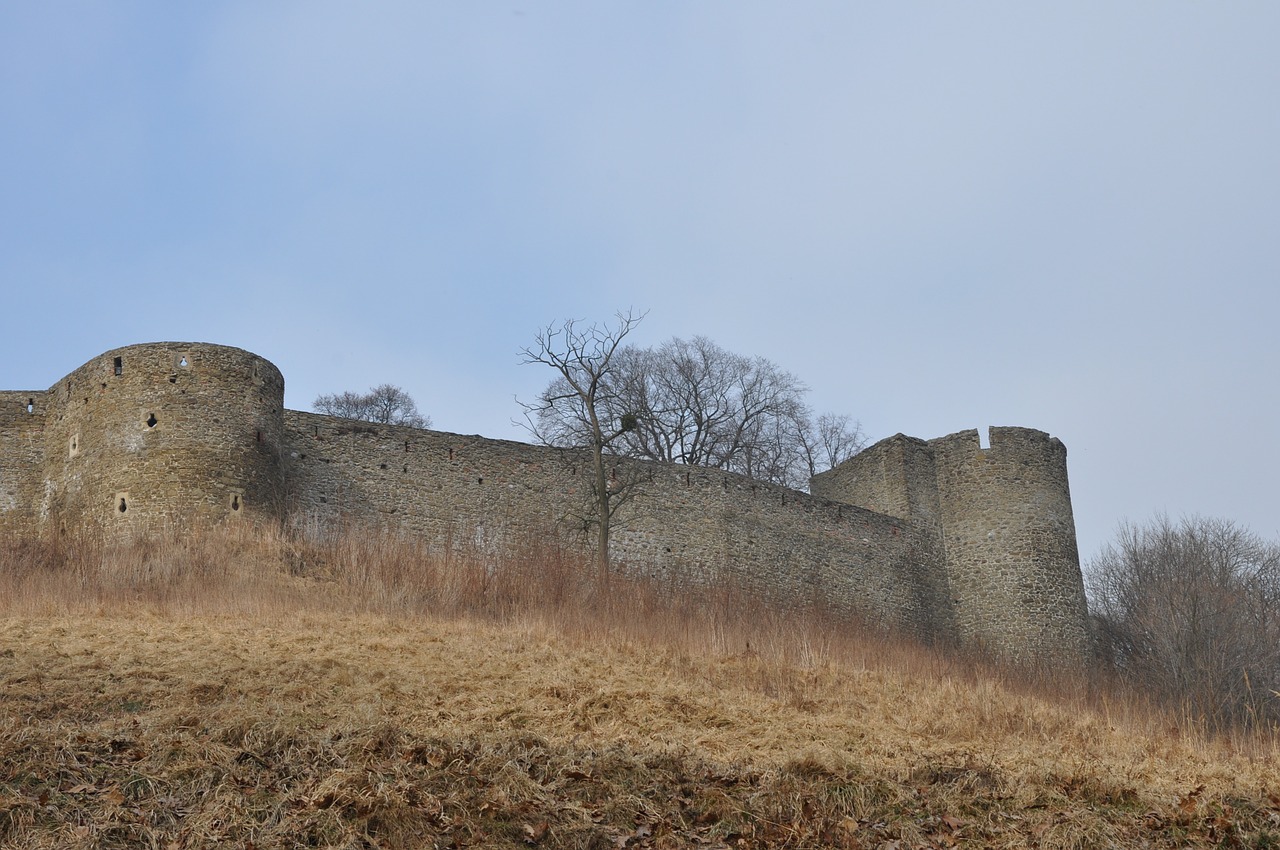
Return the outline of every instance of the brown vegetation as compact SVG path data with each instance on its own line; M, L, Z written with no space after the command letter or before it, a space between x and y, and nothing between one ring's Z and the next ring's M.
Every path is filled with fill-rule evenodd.
M1241 727L1273 728L1280 720L1280 543L1267 541L1229 521L1189 516L1176 523L1159 515L1147 525L1123 525L1114 543L1107 545L1091 565L1089 577L1100 633L1118 672L1127 681L1212 728Z
M533 545L507 558L435 552L401 540L354 533L323 540L221 532L112 549L87 540L0 548L0 848L229 847L893 847L1280 846L1280 745L1266 732L1218 738L1087 679L1002 670L824 620L817 612L770 612L727 588L696 598L616 574L606 580L562 551Z

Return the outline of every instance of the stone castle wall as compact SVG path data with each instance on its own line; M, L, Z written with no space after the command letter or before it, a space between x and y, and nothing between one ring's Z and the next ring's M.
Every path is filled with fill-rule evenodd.
M937 463L939 502L942 507L942 539L951 586L956 599L961 637L1012 654L1021 646L1045 646L1057 641L1066 653L1083 655L1088 652L1087 614L1066 470L1066 450L1062 442L1039 431L1020 428L990 428L990 449L981 449L977 431L966 431L930 441Z
M948 633L949 621L932 616L947 597L935 581L925 542L906 523L861 508L839 504L723 471L616 459L620 476L640 481L636 497L617 514L612 536L612 556L625 568L690 583L709 584L723 576L781 604L814 601L928 638ZM326 528L348 522L409 531L443 548L461 545L497 548L557 528L569 542L579 541L588 467L572 452L508 441L352 421L287 410L285 450L292 521Z
M45 391L0 391L0 533L7 537L32 535L37 532L41 523L39 495L43 488L45 397Z
M937 483L937 474L933 449L927 441L899 434L865 449L853 458L829 471L814 476L810 484L813 494L839 501L861 505L875 511L909 521L936 534L940 533L942 516Z
M105 353L74 371L46 392L43 483L39 506L41 517L56 518L60 529L99 526L111 537L214 521L248 514L248 508L278 515L283 482L279 451L283 436L283 377L275 366L254 354L230 347L179 343L134 345Z
M244 519L326 528L347 524L410 533L441 547L496 549L551 531L571 543L582 542L588 465L573 452L501 440L361 422L283 409L283 377L270 362L240 349L196 343L159 343L121 348L91 360L45 392L0 392L0 532L12 537L95 527L111 538ZM1039 431L993 428L991 450L981 450L974 431L926 442L898 434L813 480L813 496L718 470L617 459L612 475L639 483L617 516L612 537L613 558L624 568L659 575L678 584L712 584L727 577L782 606L814 603L930 639L979 643L1020 658L1084 656L1085 614L1062 444Z
M935 536L952 598L957 633L962 642L987 646L1005 654L1020 655L1024 646L1048 646L1057 641L1067 654L1084 654L1088 648L1087 618L1066 469L1066 450L1060 440L1030 428L990 428L990 448L983 449L976 429L926 441L898 434L875 445L831 471L814 477L813 493L832 499L862 504L901 518Z

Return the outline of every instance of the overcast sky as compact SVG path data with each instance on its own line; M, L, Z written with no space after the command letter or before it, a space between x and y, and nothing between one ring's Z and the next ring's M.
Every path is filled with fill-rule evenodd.
M600 320L627 306L650 312L634 338L644 344L703 333L730 350L768 357L806 381L814 408L853 414L873 440L900 432L927 438L990 425L1035 426L1066 442L1082 557L1090 558L1123 521L1192 514L1231 518L1270 538L1280 537L1277 373L1280 369L1280 5L1273 2L867 3L637 2L521 3L119 2L3 3L0 15L0 389L41 389L110 347L157 340L204 341L245 347L274 361L286 375L288 407L307 410L318 393L401 384L442 430L518 439L515 396L532 399L550 376L517 360L539 326L569 317Z

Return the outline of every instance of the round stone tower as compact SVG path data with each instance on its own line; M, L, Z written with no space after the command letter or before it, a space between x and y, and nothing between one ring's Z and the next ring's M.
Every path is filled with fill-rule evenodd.
M1066 467L1066 449L1060 440L1038 430L997 426L990 429L990 448L983 448L974 429L929 441L936 469L941 532L950 587L956 604L957 627L963 640L983 645L1005 656L1021 659L1085 658L1089 649L1087 610L1080 568Z
M125 537L143 531L179 530L195 525L240 518L277 519L282 509L283 374L269 361L238 348L200 343L161 342L117 348L90 361L54 385L46 394L45 477L41 513L45 521L64 531L100 527L108 537Z

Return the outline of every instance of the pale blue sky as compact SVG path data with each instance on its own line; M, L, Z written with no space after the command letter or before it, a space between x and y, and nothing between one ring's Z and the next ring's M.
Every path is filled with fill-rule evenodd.
M567 317L602 319L627 306L650 310L636 341L705 334L731 350L767 356L806 380L815 407L854 414L874 440L900 432L927 438L988 424L1040 427L1067 443L1082 556L1089 558L1124 518L1144 520L1157 511L1225 516L1277 537L1280 268L1280 4L1258 2L886 3L56 3L0 4L0 389L44 388L89 358L118 345L175 338L237 345L267 356L286 373L288 406L306 410L317 394L391 382L406 387L440 429L516 439L514 396L532 397L548 378L515 356L540 325Z

